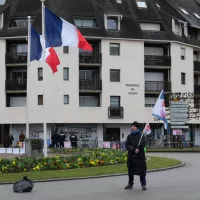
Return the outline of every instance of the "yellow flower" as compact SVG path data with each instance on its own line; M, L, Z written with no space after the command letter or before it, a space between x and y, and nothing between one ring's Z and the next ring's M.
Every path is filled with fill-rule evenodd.
M65 165L68 167L66 168L70 168L70 164Z
M125 157L124 160L127 161L127 157Z
M44 162L44 166L45 165L48 163Z
M113 153L110 154L113 155Z
M96 160L96 163L99 163L99 160Z
M26 167L24 170L25 173L26 169Z
M14 165L17 163L14 161L11 163Z
M82 159L81 158L77 158L79 159L76 161L81 162L82 162Z
M36 166L35 169L38 170L41 168L38 166Z
M90 161L90 164L93 165L95 164L94 161Z
M36 171L36 168L34 166L33 170Z

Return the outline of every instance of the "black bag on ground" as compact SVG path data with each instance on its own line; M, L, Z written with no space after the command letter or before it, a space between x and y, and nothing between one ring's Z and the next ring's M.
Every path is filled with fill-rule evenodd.
M31 192L34 186L34 185L33 181L29 179L25 176L23 179L17 182L13 185L13 191L16 193L20 193Z

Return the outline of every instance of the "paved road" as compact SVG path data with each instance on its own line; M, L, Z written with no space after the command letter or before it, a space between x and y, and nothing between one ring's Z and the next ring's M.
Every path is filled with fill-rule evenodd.
M12 186L0 186L0 200L61 200L103 200L101 199L110 200L200 200L200 154L185 153L183 154L163 154L157 154L155 155L180 159L188 164L184 167L167 171L153 173L149 173L147 177L148 181L148 191L143 191L141 190L138 178L135 182L135 186L133 190L123 190L127 182L127 176L109 178L97 179L90 180L68 181L64 182L44 183L40 183L36 184L32 193L26 194L14 194L12 191Z

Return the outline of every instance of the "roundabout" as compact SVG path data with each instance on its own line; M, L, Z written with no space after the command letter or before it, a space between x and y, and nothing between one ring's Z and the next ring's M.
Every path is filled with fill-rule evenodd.
M152 156L170 158L181 160L182 162L186 163L187 166L171 170L163 171L152 173L148 173L147 177L147 181L148 191L142 191L140 185L138 177L137 176L133 190L124 190L124 187L127 183L127 175L124 176L108 177L96 179L76 180L44 183L36 183L32 193L26 194L17 194L17 195L12 192L12 185L0 185L0 199L6 199L15 200L17 199L24 200L28 198L31 199L56 200L67 200L65 199L74 200L94 200L92 199L100 200L104 199L109 200L122 200L120 199L131 200L135 199L147 200L151 199L158 200L178 200L176 199L185 200L199 200L200 194L199 190L200 180L199 170L200 166L200 160L197 158L199 154L187 153L182 154L158 153L152 153L147 156Z

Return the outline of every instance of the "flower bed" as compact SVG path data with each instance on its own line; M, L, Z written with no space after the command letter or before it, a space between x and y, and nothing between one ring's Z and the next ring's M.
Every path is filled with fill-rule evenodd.
M18 158L10 160L6 159L0 159L0 173L15 173L19 172L38 171L54 170L69 169L81 168L88 167L95 167L113 165L126 163L127 159L127 153L123 151L110 150L106 149L96 149L98 150L94 151L89 155L78 155L69 157L65 157L57 156L49 158Z

